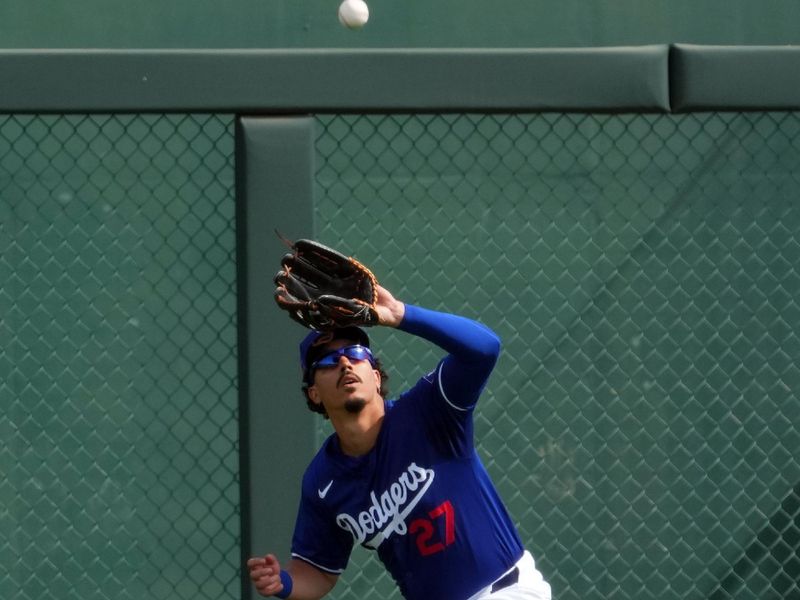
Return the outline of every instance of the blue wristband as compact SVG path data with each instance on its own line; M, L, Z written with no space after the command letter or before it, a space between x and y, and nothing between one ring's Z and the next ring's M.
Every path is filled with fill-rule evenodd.
M288 598L291 594L293 587L293 581L291 576L286 570L280 570L280 578L283 588L281 592L275 594L275 596L279 598L284 599Z

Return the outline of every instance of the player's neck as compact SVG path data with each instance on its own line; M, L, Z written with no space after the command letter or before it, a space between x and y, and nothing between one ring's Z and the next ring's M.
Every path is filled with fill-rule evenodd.
M331 422L337 434L342 452L349 456L361 456L367 454L375 445L382 425L384 414L384 408L382 399L373 405L368 405L360 414L347 414L331 415Z

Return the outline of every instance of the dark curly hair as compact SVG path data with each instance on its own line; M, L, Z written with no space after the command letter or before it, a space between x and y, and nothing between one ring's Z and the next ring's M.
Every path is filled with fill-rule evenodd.
M311 400L308 394L308 389L313 382L309 382L308 374L304 374L304 380L302 384L301 389L306 400L307 406L311 411L321 414L327 420L329 417L322 403L317 404ZM379 392L383 398L387 398L389 393L388 382L389 376L383 368L380 359L374 358L375 365L374 368L379 371L381 378L381 386Z

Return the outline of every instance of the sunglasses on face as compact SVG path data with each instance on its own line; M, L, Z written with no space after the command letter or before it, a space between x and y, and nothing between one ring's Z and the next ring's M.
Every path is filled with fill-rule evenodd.
M352 345L337 349L332 351L322 356L310 365L310 371L322 368L329 368L338 366L341 355L347 357L349 361L361 361L368 360L373 367L375 366L374 358L370 350L366 347L359 345Z

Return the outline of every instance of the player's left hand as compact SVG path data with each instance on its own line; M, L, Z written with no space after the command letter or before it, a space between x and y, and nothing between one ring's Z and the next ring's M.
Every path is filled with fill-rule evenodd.
M309 328L323 331L348 326L371 326L380 324L376 306L378 282L370 270L356 259L344 255L313 240L302 239L295 242L285 241L293 251L283 256L280 268L274 279L276 286L274 297L279 307L287 312L292 319Z
M405 312L405 304L399 301L384 287L377 285L377 300L375 310L378 316L378 320L380 325L392 327L397 327L402 320Z

